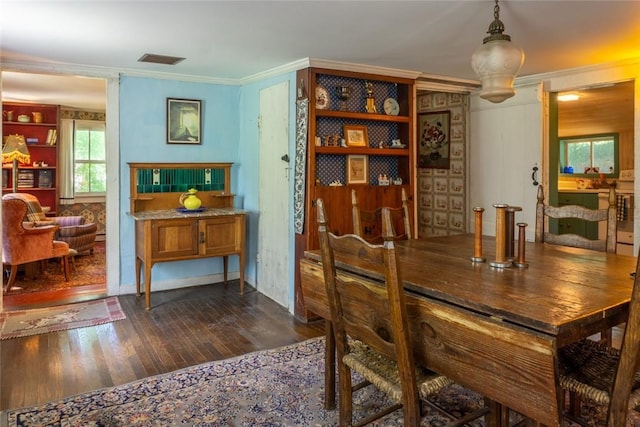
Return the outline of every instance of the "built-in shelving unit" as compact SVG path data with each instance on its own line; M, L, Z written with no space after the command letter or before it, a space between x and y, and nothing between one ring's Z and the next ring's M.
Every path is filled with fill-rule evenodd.
M409 78L317 68L308 68L297 72L298 99L308 98L307 135L304 204L304 225L302 233L296 235L296 255L297 261L305 251L318 248L317 228L315 203L318 198L324 199L331 230L338 234L352 233L351 192L355 188L361 209L370 209L380 206L401 206L401 188L406 189L411 204L415 191L414 129L415 125L414 80ZM369 143L365 146L353 146L343 143L345 126L365 127ZM366 179L358 179L355 184L348 176L350 156L363 156L366 163ZM387 99L394 100L399 108L393 112L386 110L384 104ZM341 97L342 87L347 87L350 93L347 99ZM300 314L300 298L296 297L296 313ZM296 294L299 294L299 278L297 274L296 279ZM381 176L389 179L380 181ZM387 182L391 185L380 185Z
M58 175L57 171L58 157L58 144L59 110L58 105L2 102L3 120L3 147L7 136L16 134L25 136L31 159L30 164L18 164L18 180L17 191L31 194L37 197L43 207L50 207L49 215L55 215L57 210L58 196ZM12 191L13 183L12 164L3 164L2 188L3 194Z

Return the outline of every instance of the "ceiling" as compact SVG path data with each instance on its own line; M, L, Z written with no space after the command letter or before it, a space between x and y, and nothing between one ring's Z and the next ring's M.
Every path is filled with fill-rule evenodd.
M372 1L158 1L72 0L66 1L0 0L0 60L6 63L33 63L50 65L53 74L61 66L80 65L109 71L181 75L187 78L202 77L240 84L253 76L308 58L313 58L407 70L465 80L477 80L470 65L471 54L480 44L493 17L494 2L490 0ZM504 0L500 4L500 17L513 41L524 49L526 57L520 76L524 76L640 57L640 1ZM94 91L104 96L104 81L35 77L3 73L3 99L59 103L63 105L86 104ZM137 62L144 53L176 56L187 58L175 66ZM45 92L56 98L38 99Z

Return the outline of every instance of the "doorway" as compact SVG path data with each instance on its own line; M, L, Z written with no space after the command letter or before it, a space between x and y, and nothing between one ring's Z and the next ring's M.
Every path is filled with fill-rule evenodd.
M64 282L64 276L58 273L55 263L46 263L47 271L46 277L51 282L25 280L15 284L24 288L23 291L13 292L3 295L0 301L0 310L48 306L107 296L106 263L106 196L83 199L75 199L72 204L58 204L56 216L80 215L97 224L97 237L93 255L85 251L74 258L71 274L73 287ZM53 75L22 72L2 71L2 102L56 105L60 106L60 122L91 118L105 123L107 89L108 81L102 78L91 78L67 75ZM70 170L75 176L72 160ZM87 272L84 266L90 266L91 270ZM58 156L61 147L57 146ZM53 274L48 274L51 269Z
M558 206L568 200L573 204L577 204L597 209L599 197L607 193L606 187L613 181L617 182L616 192L618 196L627 194L632 196L634 192L635 146L635 80L628 80L620 82L599 84L589 87L550 93L549 100L548 200L550 204ZM618 239L632 245L635 239L633 230L635 225L618 222ZM580 232L573 230L578 234L585 234L585 237L594 238L593 234L598 234L597 230ZM608 162L609 151L605 149L611 141L613 158ZM563 232L558 223L549 225L558 232ZM632 201L624 202L632 207Z

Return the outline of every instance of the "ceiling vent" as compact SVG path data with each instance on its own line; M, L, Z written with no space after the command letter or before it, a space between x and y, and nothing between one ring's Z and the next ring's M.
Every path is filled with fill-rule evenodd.
M169 56L153 54L144 54L140 59L139 57L138 62L152 63L170 65L174 65L184 60L185 58Z

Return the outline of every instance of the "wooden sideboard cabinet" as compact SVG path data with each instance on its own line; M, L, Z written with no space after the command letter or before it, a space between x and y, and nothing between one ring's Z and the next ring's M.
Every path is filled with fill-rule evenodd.
M136 281L136 294L141 295L141 274L144 265L145 302L147 311L151 308L151 270L154 263L223 256L224 280L228 281L228 255L237 255L239 259L240 293L244 293L246 211L233 208L233 196L230 192L230 173L231 163L129 163L131 180L131 215L135 221ZM180 195L190 188L198 189L197 195L202 201L201 209L186 211L179 206Z

